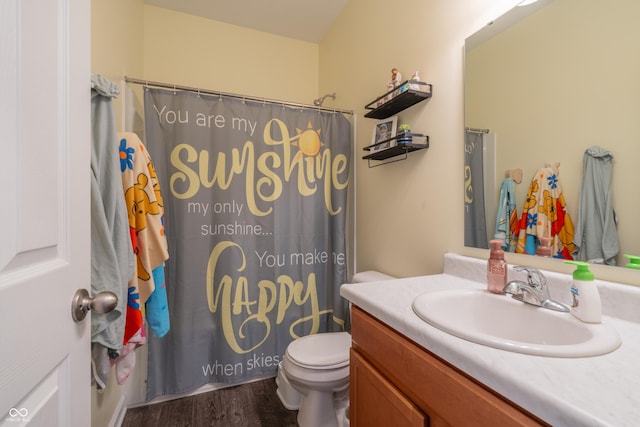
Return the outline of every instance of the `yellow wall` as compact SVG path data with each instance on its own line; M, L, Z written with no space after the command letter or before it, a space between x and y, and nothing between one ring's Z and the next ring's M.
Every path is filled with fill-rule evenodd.
M91 4L92 12L91 30L92 34L91 49L91 64L92 72L99 74L121 86L121 95L125 86L122 81L126 75L131 76L143 75L143 28L144 4L143 0L92 0ZM114 106L118 127L122 122L123 105L122 103L123 97L119 96L114 102Z
M357 230L356 237L358 270L376 269L400 277L438 273L442 271L443 252L461 250L463 239L463 172L463 40L493 18L514 5L516 1L475 0L466 2L401 0L391 3L380 0L351 0L320 47L320 92L337 91L340 100L349 100L346 106L358 111L357 142ZM433 84L433 97L399 114L399 122L410 123L413 131L430 135L430 148L410 154L407 160L369 169L366 161L360 159L364 153L362 147L370 145L375 120L364 118L364 106L384 93L393 67L398 68L406 80L417 69L422 80Z
M224 23L196 17L152 6L145 6L144 19L144 80L178 84L252 96L310 104L318 96L319 50L318 45L252 30Z

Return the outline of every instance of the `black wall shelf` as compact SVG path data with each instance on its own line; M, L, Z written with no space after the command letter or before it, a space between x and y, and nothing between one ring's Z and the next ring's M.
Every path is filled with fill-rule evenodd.
M379 97L365 106L365 109L371 110L364 115L368 118L381 119L387 118L398 112L403 110L432 96L432 85L424 82L407 80L399 86ZM395 92L401 92L392 98L383 103L379 104L383 100ZM423 90L410 89L410 85L419 85Z
M429 137L423 134L411 133L412 139L412 143L397 143L397 139L399 135L393 137L379 142L370 146L364 147L364 150L371 152L362 158L368 160L370 168L406 159L408 153L419 150L429 148ZM372 165L371 160L383 162ZM396 159L389 161L384 161L392 158L396 158ZM388 145L392 145L390 147L386 147ZM384 147L386 148L377 148L379 147ZM395 157L404 156L400 158Z

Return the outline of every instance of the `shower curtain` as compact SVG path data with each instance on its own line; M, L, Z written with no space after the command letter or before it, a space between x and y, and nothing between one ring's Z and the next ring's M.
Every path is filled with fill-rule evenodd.
M188 393L207 383L222 386L274 375L288 344L297 337L320 332L349 330L348 303L339 296L339 286L347 280L346 239L347 198L351 147L351 124L344 114L288 107L278 103L245 101L236 97L203 95L198 93L145 88L145 131L147 148L152 155L164 198L166 231L170 254L166 267L166 283L171 325L169 333L161 339L151 334L148 339L147 401L159 396Z
M464 242L465 246L481 248L488 248L487 230L485 212L484 185L483 133L475 132L466 130L465 135L465 153L464 176L465 189L464 190L465 213L464 232Z

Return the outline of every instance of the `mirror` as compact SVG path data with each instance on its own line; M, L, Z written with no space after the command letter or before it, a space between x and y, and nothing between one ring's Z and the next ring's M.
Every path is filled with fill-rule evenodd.
M614 265L624 266L628 261L624 254L640 255L640 223L636 220L640 209L639 175L640 147L640 28L636 21L640 13L640 2L627 0L541 0L530 5L518 6L465 40L465 126L468 130L464 158L480 141L484 141L484 172L472 191L472 180L465 160L465 246L488 248L486 241L493 238L500 187L508 171L522 170L522 182L514 185L517 214L520 220L531 181L538 170L547 164L559 164L558 180L566 203L565 208L574 226L578 223L579 199L583 177L583 156L588 148L598 146L612 153L611 189L617 220L618 253ZM473 232L482 229L481 222L487 228L474 237ZM484 179L484 191L480 188Z

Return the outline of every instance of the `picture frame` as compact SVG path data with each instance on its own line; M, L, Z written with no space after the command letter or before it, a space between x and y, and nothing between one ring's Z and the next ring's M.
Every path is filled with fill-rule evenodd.
M378 142L386 140L396 135L397 129L397 116L392 116L385 119L378 120L375 124L373 132L371 145L377 144ZM388 141L383 144L372 147L370 151L376 151L388 148L391 146L392 141Z

